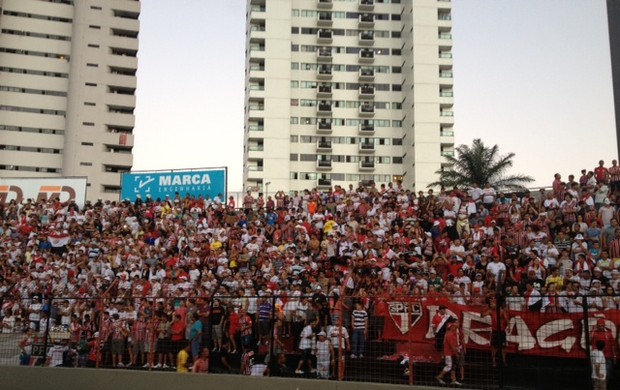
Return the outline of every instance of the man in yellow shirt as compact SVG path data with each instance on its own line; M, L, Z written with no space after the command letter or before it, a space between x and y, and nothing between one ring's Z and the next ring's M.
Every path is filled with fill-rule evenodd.
M177 365L176 365L178 374L179 373L188 373L189 371L188 366L189 356L189 351L191 350L191 346L187 345L181 350L179 352L177 356Z

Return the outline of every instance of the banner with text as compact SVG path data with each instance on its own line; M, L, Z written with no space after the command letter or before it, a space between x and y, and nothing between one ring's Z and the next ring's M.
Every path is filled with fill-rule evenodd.
M216 169L186 170L180 171L167 171L147 172L127 173L122 175L122 184L121 199L128 199L131 201L135 201L139 194L144 201L149 196L154 200L158 199L163 200L168 196L173 199L177 193L183 198L188 194L193 197L208 196L212 199L219 195L222 199L222 202L226 202L227 168L218 168Z
M584 333L585 321L582 313L546 313L523 311L509 311L509 319L506 329L507 352L544 356L585 358L585 335L595 328L598 319L604 319L607 328L614 336L617 343L620 324L620 310L607 310L605 311L590 312L588 319L589 331ZM388 309L383 338L398 341L420 343L434 343L435 337L432 325L432 320L441 305L446 305L448 314L459 319L462 327L467 348L478 349L490 349L492 325L493 321L491 315L481 316L481 308L457 305L443 299L416 300L404 298L400 299L391 298L386 301Z

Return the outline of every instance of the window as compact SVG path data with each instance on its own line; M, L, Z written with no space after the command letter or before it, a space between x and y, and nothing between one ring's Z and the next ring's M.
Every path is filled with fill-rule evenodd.
M391 37L394 38L400 38L401 36L401 32L399 31L392 31L391 33Z
M97 84L95 83L86 82L85 85L85 86L96 87L97 87Z
M392 67L392 73L396 74L400 74L401 72L401 67Z
M290 161L298 161L299 157L298 154L295 154L291 153L290 156Z
M393 138L392 141L392 145L397 146L403 145L403 141L402 138Z
M300 161L316 161L317 157L316 154L301 154L300 157Z
M94 164L91 162L80 162L80 166L91 166Z
M399 14L391 14L391 20L396 21L402 20L401 19L401 15Z
M83 127L84 126L88 126L91 127L95 125L95 123L91 122L82 122Z
M295 125L299 123L299 118L297 117L290 117L290 124L291 124Z
M93 48L100 48L100 45L98 44L88 44L88 47Z
M81 142L81 145L84 146L94 146L94 143L90 142Z
M298 143L299 141L299 136L295 135L291 135L290 138L290 143Z
M84 105L87 106L96 106L96 103L92 102L84 102Z
M100 30L101 28L100 26L94 25L89 25L90 30L91 29L95 29Z
M294 52L298 52L299 50L299 45L297 44L292 44L291 47L291 51Z
M90 6L90 9L97 10L102 10L102 7L98 6Z
M88 66L86 67L98 67L98 64L90 63L85 64Z

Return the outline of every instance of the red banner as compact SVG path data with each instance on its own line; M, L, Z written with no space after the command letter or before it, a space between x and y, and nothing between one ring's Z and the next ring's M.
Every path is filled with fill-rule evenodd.
M414 300L405 298L397 299L387 300L388 311L383 335L386 339L405 342L434 344L435 337L431 322L440 305L446 305L448 314L459 319L462 327L467 348L476 349L490 349L492 320L490 316L482 317L480 308L453 304L443 299ZM585 358L584 317L582 313L557 313L517 312L511 311L506 329L507 351L520 354L561 357ZM620 324L620 310L615 310L590 312L588 323L590 330L594 329L598 319L603 318L607 328L611 331L617 343Z

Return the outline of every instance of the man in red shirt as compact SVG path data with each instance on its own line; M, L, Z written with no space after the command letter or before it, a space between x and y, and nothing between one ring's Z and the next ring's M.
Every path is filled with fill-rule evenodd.
M595 346L598 341L605 341L605 347L603 351L605 357L608 376L613 371L613 365L617 364L618 346L613 334L606 326L606 322L604 318L599 318L596 323L596 327L590 332L590 342L591 346Z
M601 160L599 162L599 166L594 169L594 175L597 182L598 183L608 183L609 171L608 169L604 167L604 162L605 161Z
M459 335L459 331L458 320L451 317L449 320L449 328L445 336L444 343L444 347L445 365L441 372L435 377L440 384L445 384L443 378L445 374L450 373L451 381L451 385L461 385L461 383L456 380L456 369L457 361L461 355L462 347L462 341Z

